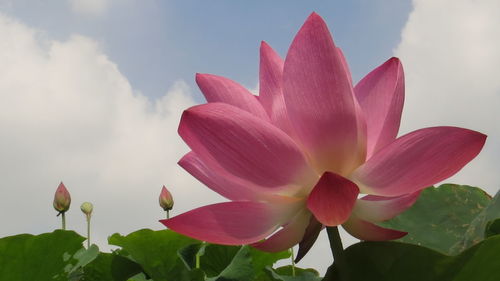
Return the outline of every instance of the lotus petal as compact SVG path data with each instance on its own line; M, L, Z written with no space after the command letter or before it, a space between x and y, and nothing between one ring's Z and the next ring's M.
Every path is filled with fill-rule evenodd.
M336 226L345 222L349 217L356 201L359 191L358 187L354 183L347 179L334 173L326 172L322 176L309 195L307 202L307 207L314 215L318 221L327 226Z
M453 175L474 158L481 151L486 139L486 135L466 129L454 127L433 127L418 130L401 137L375 154L364 164L357 169L350 177L364 193L393 197L415 192L445 179Z
M358 152L358 124L352 87L342 60L325 23L317 14L313 13L307 20L294 39L285 60L283 76L283 93L288 114L297 136L303 146L307 149L312 164L320 174L328 170L345 176L364 160Z
M269 121L269 117L256 97L245 88L239 84L227 78L220 76L209 74L202 74L198 73L196 76L196 81L203 94L208 102L223 102L237 107L249 112L262 119Z
M314 174L308 165L302 153L293 140L281 130L247 112L230 105L219 103L210 103L192 107L183 113L179 127L179 134L193 151L197 154L203 162L210 166L213 161L233 175L254 183L255 185L281 189L311 181Z
M233 201L231 202L219 203L198 208L182 214L170 219L160 220L164 225L173 230L184 235L203 241L220 244L229 245L238 245L254 243L263 239L271 234L281 225L285 222L290 212L283 212L284 206L278 205L273 205L259 202L243 201Z
M362 109L367 125L367 157L369 158L374 153L395 140L399 129L404 99L404 77L402 65L397 58L392 58L371 72L356 85L355 90L356 97Z
M382 241L398 239L406 235L408 233L400 231L384 228L376 225L370 222L363 220L359 218L354 215L352 215L347 222L342 225L345 230L350 234L355 237L361 240L370 241Z

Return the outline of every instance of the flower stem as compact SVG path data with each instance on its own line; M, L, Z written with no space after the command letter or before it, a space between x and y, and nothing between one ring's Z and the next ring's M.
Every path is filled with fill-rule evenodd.
M195 256L196 260L195 261L195 268L198 269L200 268L200 260L201 254L200 256L200 251L199 249ZM200 249L204 247L206 243L207 242L203 241L202 242Z
M196 257L196 261L195 268L198 269L200 268L200 256L197 252Z
M295 262L294 251L293 247L289 249L291 250L291 255L292 269L292 277L295 277L296 276L295 269Z
M65 212L63 212L61 213L62 223L62 230L66 230L66 223Z
M90 234L91 224L91 219L90 215L87 215L87 249L90 248L90 236L91 238Z
M335 263L340 276L340 280L345 281L349 281L349 276L348 274L346 261L344 256L344 252L341 239L337 227L327 227L327 231L329 239L331 251L334 258L334 263Z
M166 219L169 219L169 210L166 210Z

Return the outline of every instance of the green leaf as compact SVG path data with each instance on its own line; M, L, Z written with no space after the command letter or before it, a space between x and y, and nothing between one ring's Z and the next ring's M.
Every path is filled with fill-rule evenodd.
M292 276L294 270L297 276L303 273L308 272L314 275L315 276L319 276L319 272L314 269L310 268L303 269L305 268L296 267L293 269L291 265L286 265L288 266L283 266L272 270L281 275Z
M76 264L67 266L65 270L68 274L68 279L71 281L78 281L83 279L84 272L83 271L83 267L91 262L96 259L99 254L99 249L97 245L93 244L87 249L83 248L78 251L74 254L72 258L76 260Z
M196 265L196 256L198 253L201 257L204 253L207 243L199 243L192 244L185 246L185 247L178 250L178 255L188 269L194 269Z
M488 222L488 223L486 226L486 228L484 236L487 238L495 235L499 235L500 233L500 219L496 219L496 220Z
M144 273L139 273L129 278L127 281L144 281L151 280L146 277ZM106 279L101 279L104 280Z
M55 230L54 232L37 235L24 234L2 238L0 240L0 280L18 281L33 280L68 280L66 276L65 268L69 263L71 257L80 249L85 238L72 231Z
M476 218L486 207L490 203L491 199L484 191L479 188L463 185L444 184L437 188L431 187L424 190L417 201L410 209L393 219L379 224L384 227L408 232L408 235L399 240L405 242L425 246L443 253L450 254L457 253L454 245L463 240L464 234Z
M252 263L252 257L248 246L242 246L238 251L234 257L231 262L218 276L206 279L209 281L251 281L254 279L255 275L254 269Z
M315 270L310 268L306 269L295 267L294 271L296 272L294 277L293 274L292 266L287 266L281 267L274 269L270 267L266 267L266 273L272 278L269 280L276 281L318 281L322 280L322 277L319 277L319 273Z
M191 238L186 237L169 230L154 231L147 229L142 229L123 237L119 234L115 234L108 238L109 244L119 246L136 262L141 265L145 272L155 280L180 280L176 277L185 273L179 271L188 271L182 260L178 258L177 252L182 248L197 241Z
M221 273L229 267L237 255L241 250L241 246L230 246L202 243L204 244L196 243L187 246L179 250L179 255L186 265L190 269L195 267L195 257L196 253L200 253L200 269L203 270L208 277L221 277ZM265 267L273 265L276 261L290 257L289 251L284 251L276 253L270 253L261 251L251 247L247 247L250 257L248 261L252 267L255 276L254 280L269 280L264 270Z
M221 274L231 263L237 254L240 250L241 246L230 246L211 244L207 244L204 248L204 254L200 258L200 267L205 273L209 277L217 276Z
M288 251L285 251L273 253L264 252L251 247L250 252L252 256L252 261L256 275L256 279L258 280L262 278L267 275L265 271L265 267L271 267L278 261L284 259L290 258L292 252Z
M125 281L129 280L131 278L133 279L135 275L139 275L142 274L142 267L138 264L130 260L115 253L99 253L96 259L95 259L84 267L84 280L102 280Z
M489 203L474 219L466 229L464 237L454 245L453 250L454 254L464 250L473 245L481 241L485 238L485 232L488 222L500 218L500 191L495 196Z
M497 281L500 275L500 234L489 238L456 256L448 256L427 248L415 245L397 242L364 242L353 245L345 250L345 257L348 267L344 269L347 273L351 281L397 281L401 280L410 281L487 281ZM329 268L324 280L339 280L338 269L335 264Z

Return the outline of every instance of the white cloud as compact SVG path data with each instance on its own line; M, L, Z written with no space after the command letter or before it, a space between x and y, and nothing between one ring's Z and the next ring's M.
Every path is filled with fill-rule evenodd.
M405 132L426 126L449 125L458 126L480 131L488 135L487 143L480 155L457 175L446 181L480 186L493 193L500 188L500 165L498 161L500 157L500 118L498 112L500 105L500 28L500 18L498 14L500 10L500 2L496 0L477 1L473 0L414 0L414 8L402 33L402 41L394 53L401 58L405 69L406 81L406 97L402 128Z
M174 214L186 211L192 208L221 200L217 194L204 187L177 166L176 161L188 150L176 132L182 110L194 104L186 84L179 80L164 97L156 101L152 101L135 91L118 69L99 48L99 44L88 38L76 35L64 42L46 40L40 37L40 33L0 13L0 126L0 218L2 222L0 237L24 232L35 233L48 232L60 226L60 221L52 207L53 194L60 180L64 181L72 196L72 206L68 214L68 227L85 234L84 217L78 206L85 201L91 201L95 207L93 232L101 247L106 244L106 237L115 232L127 233L142 228L164 229L157 219L163 219L164 213L158 205L158 195L163 184L169 187L175 198Z
M73 12L80 14L87 15L101 15L105 13L108 8L110 4L110 0L69 0L69 3Z

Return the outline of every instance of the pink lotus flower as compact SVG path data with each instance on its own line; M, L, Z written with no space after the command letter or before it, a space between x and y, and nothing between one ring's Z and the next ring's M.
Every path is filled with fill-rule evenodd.
M54 197L53 204L54 209L60 213L64 213L64 212L68 211L71 203L71 197L63 182L61 182L56 190Z
M422 189L452 176L479 153L487 137L475 131L453 127L436 127L421 129L397 138L404 99L404 81L402 65L397 58L392 58L374 70L353 87L350 72L341 50L335 46L327 26L319 15L312 13L294 39L284 61L263 41L260 51L260 88L258 97L230 79L208 74L197 74L196 80L208 103L190 108L183 113L179 128L179 134L192 150L180 160L179 165L210 188L232 201L201 207L161 222L173 230L200 240L229 245L249 244L266 251L282 251L300 242L299 258L309 250L323 227L341 225L353 236L363 240L389 240L402 237L407 233L379 227L375 223L389 219L402 212L414 203Z

